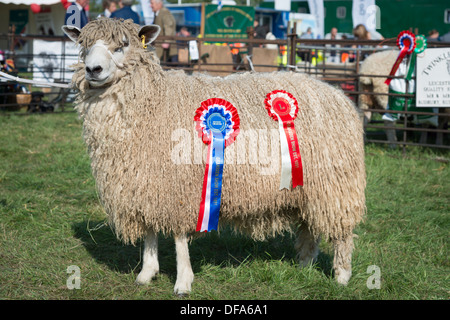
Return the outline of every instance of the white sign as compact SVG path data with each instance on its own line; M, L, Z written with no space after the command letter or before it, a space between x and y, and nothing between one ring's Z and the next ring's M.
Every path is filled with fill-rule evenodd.
M375 30L376 26L373 21L377 12L376 11L375 0L353 0L352 9L353 28L362 23L368 30Z
M291 0L275 0L275 4L274 6L275 10L288 11L292 10L291 9Z
M36 26L37 33L40 35L55 35L55 30L52 17L52 13L50 12L43 12L35 14L34 14Z
M198 60L199 58L199 54L197 42L196 40L193 40L189 41L189 51L190 59L193 60Z
M150 0L139 0L142 13L143 19L144 17L144 22L146 25L151 24L153 23L154 19L154 13L151 8L150 4Z
M422 53L417 56L416 73L417 80L416 99L416 107L450 107L450 48L434 48L432 49L426 49L424 53Z
M70 67L78 62L78 53L79 51L76 46L72 41L61 42L57 41L33 40L33 66L34 70L33 75L33 80L39 81L54 82L55 79L66 83L70 82L73 74L73 72ZM63 48L65 56L62 56L63 52Z
M306 33L308 28L311 28L313 31L313 35L315 39L318 31L317 28L315 16L310 14L292 13L292 11L289 15L289 28L291 29L295 22L297 28L295 31L300 37L305 33Z
M324 5L323 0L308 0L309 10L310 8L310 14L314 15L316 19L317 36L316 38L324 39Z

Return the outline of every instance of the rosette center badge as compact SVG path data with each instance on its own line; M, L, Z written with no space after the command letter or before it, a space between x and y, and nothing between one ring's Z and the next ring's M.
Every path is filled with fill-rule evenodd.
M214 133L223 133L227 127L227 122L225 117L220 113L213 113L207 120L207 124L206 128L208 128Z
M202 102L200 107L196 111L194 118L196 125L196 129L203 142L208 145L208 151L200 205L200 209L199 214L196 231L204 232L208 232L212 230L217 230L219 218L222 186L222 180L224 160L224 149L234 141L239 132L240 119L236 109L231 103L223 99L216 98L212 98Z
M279 115L282 116L289 114L291 109L289 103L286 99L279 97L277 98L275 98L272 103L274 111Z

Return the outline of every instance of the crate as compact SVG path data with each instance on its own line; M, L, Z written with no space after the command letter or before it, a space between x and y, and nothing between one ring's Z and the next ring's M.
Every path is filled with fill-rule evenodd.
M32 97L31 94L17 94L16 96L16 100L17 104L26 104L28 105L31 101Z

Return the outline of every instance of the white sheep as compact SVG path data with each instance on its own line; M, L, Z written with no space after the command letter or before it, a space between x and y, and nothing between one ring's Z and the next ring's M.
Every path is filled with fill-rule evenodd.
M387 94L389 93L389 87L385 82L398 56L400 50L384 50L372 54L363 61L360 68L359 89L368 93L359 95L358 108L364 113L364 125L368 124L373 113L365 110L372 109L377 109L381 111L388 109L389 98ZM385 129L387 138L390 143L397 140L395 129L395 120L388 115L383 118L385 127L392 127L392 129ZM416 124L420 122L432 125L442 130L448 121L448 116L439 116L436 122L436 117L429 117L425 120L415 121ZM405 92L405 80L401 79L394 79L391 83L395 83L395 85ZM404 75L406 72L407 59L405 57L396 75ZM443 145L443 133L438 133L436 137L436 145ZM411 80L409 86L409 93L415 93L415 80ZM426 144L427 132L422 132L420 142ZM450 108L441 108L439 112L444 113L450 113ZM429 108L420 111L430 112ZM395 147L395 144L390 144L391 147ZM375 95L370 93L376 93Z
M241 132L234 143L225 149L225 159L219 227L227 223L259 240L287 231L298 232L296 246L300 265L305 265L317 258L320 235L332 241L335 249L334 263L335 277L339 283L346 284L351 276L351 256L353 248L353 230L365 215L365 169L362 125L352 102L341 92L324 83L300 74L290 73L248 73L232 75L224 78L198 74L188 76L182 71L163 71L153 51L142 47L142 38L147 46L158 36L159 26L150 25L140 28L129 20L123 21L102 18L91 22L81 30L71 26L64 26L63 30L71 39L79 44L81 62L76 66L72 82L79 91L77 109L83 120L84 139L88 147L92 169L102 203L117 236L126 242L135 243L140 238L145 237L142 270L136 279L139 284L148 283L159 271L157 253L158 233L174 236L177 256L177 278L174 289L176 294L190 293L194 275L191 267L188 249L188 239L195 233L205 167L201 157L206 149L194 129L194 115L201 102L211 98L222 98L233 104L239 112ZM268 165L279 169L280 157L278 141L272 138L278 131L278 124L268 114L264 105L266 95L276 89L288 91L297 99L299 107L298 117L294 121L303 163L304 185L291 190L279 190L280 170L267 171ZM272 152L267 152L267 141L271 141Z
M367 124L371 118L371 112L364 110L373 109L386 110L388 103L388 98L389 86L385 83L386 77L390 72L393 65L398 55L399 50L383 50L369 55L362 63L360 68L359 87L360 91L368 92L368 94L360 94L358 101L358 106L360 110L364 111L364 124ZM381 93L373 96L371 93Z

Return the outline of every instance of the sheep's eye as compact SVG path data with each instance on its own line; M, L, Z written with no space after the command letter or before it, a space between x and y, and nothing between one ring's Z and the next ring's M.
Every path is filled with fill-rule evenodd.
M123 52L123 51L122 47L119 47L115 49L115 52L119 53Z

